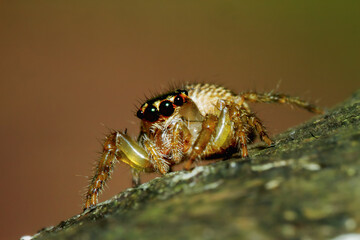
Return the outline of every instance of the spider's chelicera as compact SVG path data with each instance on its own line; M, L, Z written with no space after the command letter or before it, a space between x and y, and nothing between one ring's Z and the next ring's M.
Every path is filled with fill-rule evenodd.
M94 175L86 193L84 210L97 204L98 196L104 185L109 178L114 164L118 161L124 162L131 166L133 177L133 186L140 184L140 172L157 172L164 174L170 171L172 166L185 161L184 169L189 170L195 160L204 159L214 156L228 155L240 151L243 158L248 156L247 144L252 140L250 136L258 135L262 141L269 145L273 144L262 123L250 109L247 102L282 103L294 105L315 113L322 113L321 109L301 99L282 94L247 92L236 94L221 86L210 84L189 84L180 89L176 90L146 101L138 110L136 115L141 121L141 131L136 142L124 132L116 131L107 136L104 142L102 155L97 165Z

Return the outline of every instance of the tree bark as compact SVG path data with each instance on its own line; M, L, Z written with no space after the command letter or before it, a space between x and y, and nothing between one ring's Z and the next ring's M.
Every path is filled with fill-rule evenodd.
M131 188L81 214L62 222L57 226L41 230L33 239L329 239L348 232L360 232L360 89L349 99L326 113L275 137L276 144L272 147L265 147L262 143L251 146L249 153L250 157L246 159L236 157L204 166L197 167L190 171L182 171L170 173L143 184L136 188Z

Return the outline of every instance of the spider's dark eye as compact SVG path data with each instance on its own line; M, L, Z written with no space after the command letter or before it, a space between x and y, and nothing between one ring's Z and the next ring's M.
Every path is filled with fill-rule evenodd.
M159 108L160 114L162 114L164 116L171 116L173 114L174 110L173 104L170 101L166 100L161 102Z
M144 117L144 113L140 110L138 110L136 115L138 115L136 116L140 119L143 119Z
M183 98L179 95L177 95L174 99L174 104L178 106L182 106L184 102Z
M144 112L144 117L147 121L154 122L157 120L158 120L159 116L159 112L157 111L156 107L155 107L151 105L147 107Z

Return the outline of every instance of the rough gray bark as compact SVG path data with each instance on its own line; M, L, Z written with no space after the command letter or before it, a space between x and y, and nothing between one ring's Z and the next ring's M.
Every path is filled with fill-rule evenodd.
M360 90L349 99L325 114L275 137L276 143L275 147L265 148L261 144L253 146L249 153L251 157L247 159L233 158L205 166L198 167L189 172L181 171L168 174L137 187L126 190L113 198L82 214L62 222L58 226L45 229L36 234L34 239L219 239L328 239L347 232L360 232Z

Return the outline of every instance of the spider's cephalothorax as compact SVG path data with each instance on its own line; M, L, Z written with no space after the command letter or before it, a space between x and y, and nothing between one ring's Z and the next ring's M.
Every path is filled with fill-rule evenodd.
M234 151L241 151L242 158L248 156L247 145L254 132L268 145L273 144L261 122L249 108L247 102L285 103L294 105L315 113L322 113L322 110L298 98L288 96L283 94L247 92L238 95L223 87L211 84L189 84L180 89L169 92L147 101L140 107L136 114L141 120L141 131L137 142L132 139L125 133L116 131L107 136L104 143L103 152L87 192L84 208L89 208L97 203L98 195L109 177L115 162L121 161L131 165L133 176L133 185L140 184L139 172L157 172L164 174L168 172L172 166L185 161L185 169L189 170L196 159L205 159L214 155L219 156L234 153Z

